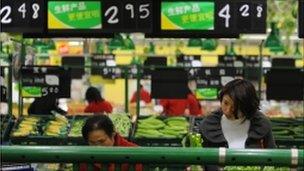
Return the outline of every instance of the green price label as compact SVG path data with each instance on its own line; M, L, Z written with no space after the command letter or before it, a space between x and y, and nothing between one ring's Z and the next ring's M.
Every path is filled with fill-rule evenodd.
M166 30L213 30L214 28L214 2L162 2L161 5L161 29Z
M49 1L48 4L48 28L51 29L98 29L102 28L101 9L101 2L95 1Z
M211 100L217 99L217 95L218 91L217 88L200 88L196 90L196 96L198 99L202 99Z
M42 97L42 92L41 87L38 87L30 86L28 87L22 87L22 97Z

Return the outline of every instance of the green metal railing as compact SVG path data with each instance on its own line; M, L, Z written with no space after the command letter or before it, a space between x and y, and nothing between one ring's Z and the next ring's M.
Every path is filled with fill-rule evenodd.
M147 148L141 147L136 148L132 147L127 148L123 147L100 147L78 146L54 146L50 147L46 146L1 146L1 150L2 162L15 162L20 163L31 162L40 163L38 162L47 163L94 163L101 162L105 164L114 163L120 164L125 163L159 164L183 164L187 165L192 164L204 165L208 164L225 165L241 165L252 166L256 165L271 166L277 166L302 167L304 164L304 150L292 149L237 149L215 148L173 148L151 147Z

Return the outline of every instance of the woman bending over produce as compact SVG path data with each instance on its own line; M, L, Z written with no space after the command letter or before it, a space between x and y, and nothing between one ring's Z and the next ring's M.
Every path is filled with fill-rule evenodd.
M136 147L137 145L128 141L115 132L113 123L109 117L105 115L97 115L91 117L87 119L82 129L82 134L84 139L89 145L96 146L115 146L132 147ZM122 164L120 170L123 171L128 171L129 169L129 164ZM86 171L88 167L87 168L87 164L82 163L81 165L80 163L80 171ZM101 170L102 167L101 164L94 164L94 171L97 170ZM116 170L114 164L109 164L108 167L108 171L112 171ZM135 170L137 171L141 171L142 169L142 165L140 164L136 164L135 166Z
M272 133L271 124L264 114L259 111L259 101L254 87L252 83L246 80L239 79L235 79L224 86L219 95L219 99L221 103L220 109L207 117L201 122L199 130L203 138L203 147L218 147L237 148L241 149L248 148L275 148L275 144ZM208 165L207 170L218 170L214 167L209 167Z
M84 112L91 113L112 113L113 108L111 104L103 98L102 99L100 91L97 88L93 87L89 87L86 92L85 97L85 98L88 102L89 103L86 107L84 111Z

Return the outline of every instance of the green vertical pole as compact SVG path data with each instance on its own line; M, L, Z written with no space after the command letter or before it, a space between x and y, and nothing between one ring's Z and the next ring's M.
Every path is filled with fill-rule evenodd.
M259 100L261 100L262 93L262 89L261 86L262 88L262 84L263 70L262 63L263 55L262 57L263 53L263 49L264 41L263 39L262 41L259 48L259 79L258 88L258 92Z
M19 87L18 85L19 89L19 111L18 116L22 116L23 114L23 105L22 90L22 76L21 72L20 74L21 70L17 71L19 72ZM25 45L23 39L21 41L21 53L20 58L21 68L24 64L25 54L26 54L25 49Z
M12 82L13 78L12 80L13 75L12 72L13 72L12 65L13 67L12 62L12 54L9 54L8 59L9 57L8 61L9 59L8 75L8 112L11 116L13 112L12 111L12 107L13 103L12 99L13 81Z
M136 116L138 117L140 114L140 79L141 75L140 70L141 68L139 64L136 64L137 68L137 75L136 79L137 83L137 87L136 90L137 88L136 95Z
M129 111L129 99L128 101L129 97L128 90L129 89L128 78L129 76L128 67L124 67L123 69L124 69L125 76L124 80L125 78L125 112L128 113Z

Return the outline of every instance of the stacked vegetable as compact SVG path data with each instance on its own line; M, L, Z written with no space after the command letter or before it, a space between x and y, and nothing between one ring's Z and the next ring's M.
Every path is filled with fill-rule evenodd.
M48 136L52 136L56 137L63 136L67 135L68 128L68 124L69 122L67 118L61 115L55 115L55 117L54 119L49 121L46 126L44 131L44 135Z
M278 118L274 119L275 118L271 119L272 127L273 134L275 139L283 139L290 140L299 139L303 140L304 138L304 120L299 118L298 119L294 119L288 118L290 119L284 118Z
M114 114L110 114L109 117L112 121L114 125L117 132L121 135L125 137L127 137L131 128L131 121L127 114L123 113L120 114L118 113ZM86 120L86 117L83 117L79 118L75 118L71 125L71 129L68 135L70 137L82 137L82 128Z
M115 113L117 114L113 114L109 115L109 116L113 123L117 132L124 137L130 136L129 135L129 134L131 127L131 121L128 115L124 113L118 114L120 113Z
M19 124L17 128L13 133L12 135L16 137L24 137L30 135L38 135L38 130L37 125L38 127L38 121L39 123L40 119L39 117L35 117L29 116L31 117L25 117Z
M68 136L71 137L81 137L82 135L82 131L81 133L82 129L83 125L84 125L85 121L84 119L76 119L76 121L75 119L71 125L71 129Z
M137 129L135 135L136 138L181 138L188 132L189 124L186 118L184 117L171 117L164 120L161 120L157 118L152 116L144 119L139 119L138 122Z
M224 171L288 171L291 169L287 167L279 167L267 166L263 167L257 166L226 166L225 168L224 166Z

